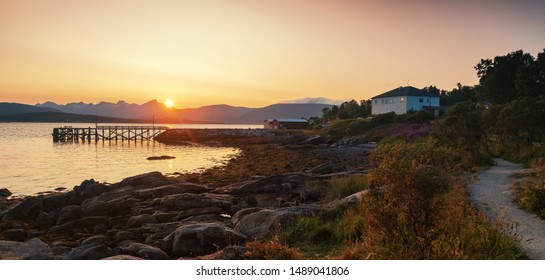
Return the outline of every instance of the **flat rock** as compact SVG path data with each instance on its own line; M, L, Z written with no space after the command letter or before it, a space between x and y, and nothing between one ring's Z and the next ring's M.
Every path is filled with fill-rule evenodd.
M134 204L135 205L138 201L138 200L129 196L124 196L113 198L102 195L100 196L91 198L84 201L81 206L83 212L85 216L112 216L117 215L121 213L128 213Z
M49 260L53 259L53 255L49 246L38 238L33 238L25 242L6 241L0 240L0 258L8 259L31 260Z
M81 244L81 245L98 244L107 244L109 243L109 239L106 236L102 235L95 235L90 237L89 237L82 241Z
M210 191L208 187L201 185L190 183L181 183L179 184L174 184L157 187L144 189L135 191L137 196L143 198L156 198L174 194L189 193L198 194Z

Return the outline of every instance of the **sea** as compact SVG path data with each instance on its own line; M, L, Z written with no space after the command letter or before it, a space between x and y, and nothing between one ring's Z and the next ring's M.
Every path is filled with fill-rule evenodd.
M237 148L224 147L168 145L153 141L85 142L53 142L52 135L53 128L66 126L81 127L95 127L94 123L69 124L65 123L0 123L0 188L7 188L16 196L34 195L63 189L70 190L75 186L88 179L108 183L114 183L131 176L154 171L159 171L166 175L172 175L178 173L200 172L212 167L224 165L230 159L239 156L240 152ZM157 126L167 126L171 128L207 128L260 129L263 125L203 124L153 124ZM169 155L176 158L167 160L147 160L148 157ZM104 125L129 125L127 124L100 124Z

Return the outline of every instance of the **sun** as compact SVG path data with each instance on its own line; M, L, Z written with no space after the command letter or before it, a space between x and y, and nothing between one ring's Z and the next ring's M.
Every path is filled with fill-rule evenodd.
M164 103L165 106L169 108L172 108L174 106L174 102L170 99L166 99Z

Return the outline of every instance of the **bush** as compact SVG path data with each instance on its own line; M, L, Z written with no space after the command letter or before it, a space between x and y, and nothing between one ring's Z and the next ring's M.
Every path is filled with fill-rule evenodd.
M374 127L370 120L362 119L357 119L349 124L346 129L347 134L352 136L364 133L365 132Z
M290 260L301 259L302 256L297 250L293 249L286 245L281 243L276 238L271 240L263 242L258 241L254 241L246 243L248 250L244 255L244 259L255 260Z
M375 125L381 125L388 124L393 122L396 116L397 115L393 112L388 112L390 113L379 114L374 116L372 120Z

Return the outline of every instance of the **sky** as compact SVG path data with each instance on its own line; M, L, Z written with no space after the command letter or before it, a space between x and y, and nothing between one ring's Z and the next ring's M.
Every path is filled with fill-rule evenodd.
M259 107L284 101L367 99L399 86L411 85L420 88L431 85L450 90L458 83L473 85L479 83L473 67L483 58L491 58L521 49L535 56L545 48L545 1L465 0L368 1L364 0L172 0L141 1L137 0L0 0L0 102L16 102L30 104L52 101L61 104L80 101L88 103L127 101L140 104L155 98L161 102L171 98L179 109L214 104Z

